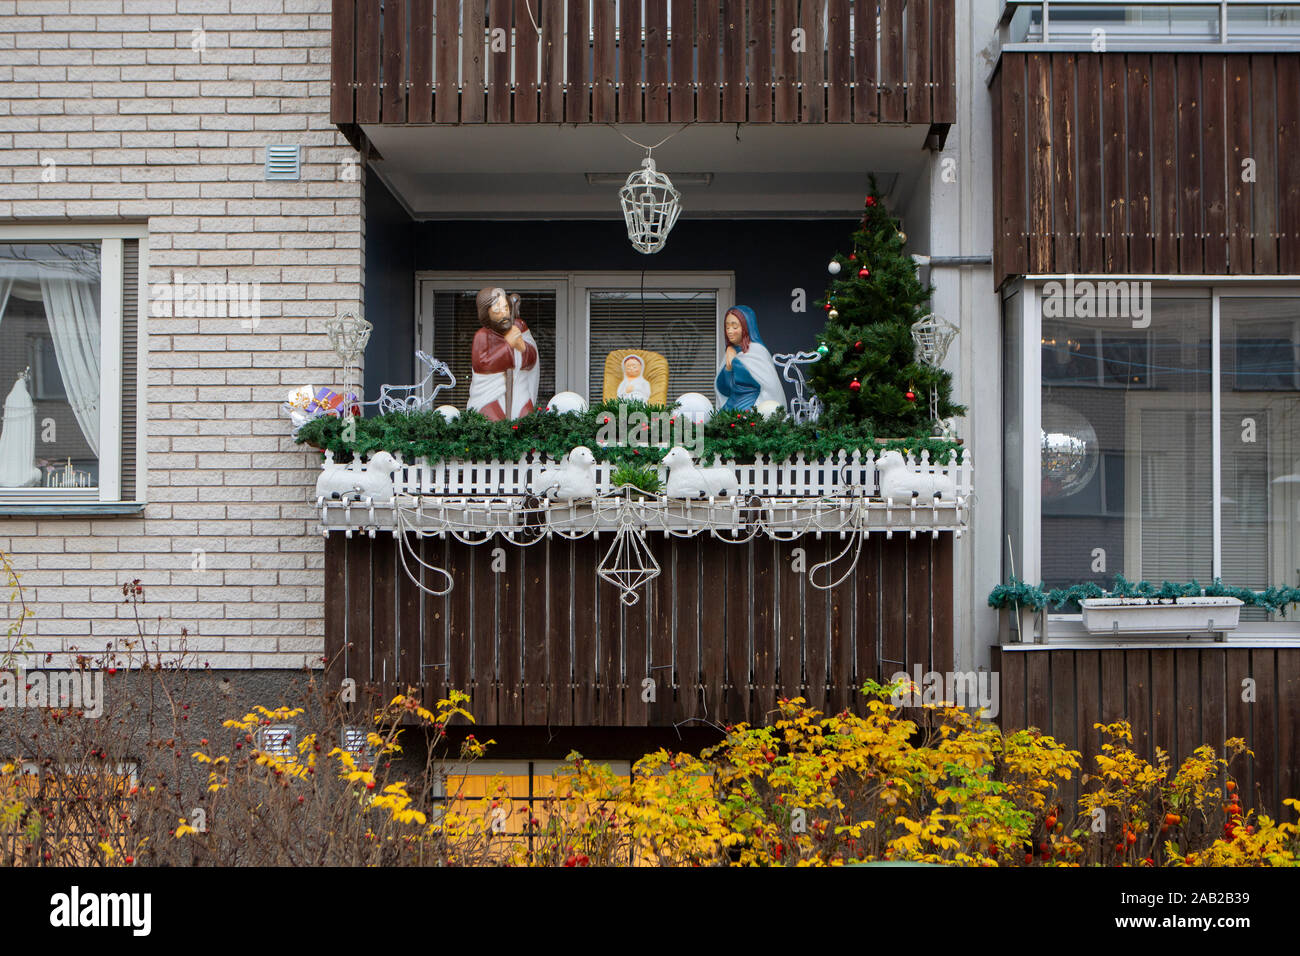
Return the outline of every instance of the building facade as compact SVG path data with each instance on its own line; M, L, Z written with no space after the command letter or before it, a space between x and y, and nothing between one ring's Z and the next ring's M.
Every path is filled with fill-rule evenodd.
M0 194L0 385L20 420L29 404L34 456L1 457L0 536L34 611L27 652L51 663L138 633L120 588L139 578L162 634L232 679L267 687L325 659L368 687L468 688L508 757L553 759L574 748L621 759L727 720L760 719L778 696L802 695L828 709L852 705L856 685L904 669L1001 673L1003 721L1049 727L1087 750L1091 720L1133 714L1150 741L1178 752L1181 705L1196 701L1196 737L1216 742L1247 714L1250 737L1267 741L1265 798L1300 791L1292 721L1300 632L1283 618L1247 608L1239 628L1212 636L1086 635L1078 614L997 612L986 598L1012 576L1050 585L1219 578L1252 589L1298 584L1291 474L1300 261L1296 5L1223 3L1209 17L1182 7L905 0L754 3L347 0L18 2L0 6L1 139L8 154ZM503 539L504 574L489 549L430 536L414 552L457 582L445 598L411 587L393 525L317 507L318 452L293 443L282 403L293 388L342 384L324 321L351 310L375 326L363 361L365 398L420 378L417 348L449 362L465 384L467 302L489 283L519 292L544 354L541 392L597 397L603 354L628 334L663 343L682 391L710 391L727 307L750 304L774 353L811 347L828 259L846 248L872 174L903 223L938 313L961 328L948 357L972 485L961 515L932 516L922 532L875 514L849 580L824 590L791 571L799 547L814 565L843 551L843 535L735 543L647 537L662 572L634 605L597 576L610 538L524 547ZM682 192L684 211L663 252L642 256L628 243L615 192L649 147ZM1100 281L1138 283L1120 315L1079 314ZM1066 436L1065 475L1043 472L1043 436ZM1258 680L1259 706L1228 707L1238 677Z

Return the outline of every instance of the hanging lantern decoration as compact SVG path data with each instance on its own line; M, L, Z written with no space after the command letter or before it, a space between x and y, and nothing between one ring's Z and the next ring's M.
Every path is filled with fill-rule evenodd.
M355 380L359 359L363 355L373 327L371 323L348 310L338 317L326 320L325 327L331 348L340 359L343 371L342 389L344 398L344 418L352 418L353 404L359 388Z
M631 173L619 194L629 238L636 250L644 254L652 254L661 250L681 211L681 196L667 175L657 171L653 158L648 154L642 161L640 170Z

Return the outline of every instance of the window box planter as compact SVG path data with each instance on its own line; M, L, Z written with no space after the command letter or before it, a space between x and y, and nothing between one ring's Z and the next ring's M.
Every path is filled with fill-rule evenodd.
M1211 633L1220 634L1238 626L1243 601L1232 597L1188 597L1172 599L1120 598L1088 598L1081 602L1083 625L1092 634L1161 634L1176 633L1189 635Z

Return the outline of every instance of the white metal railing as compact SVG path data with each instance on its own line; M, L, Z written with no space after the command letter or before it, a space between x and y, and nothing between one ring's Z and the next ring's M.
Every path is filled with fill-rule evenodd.
M1005 0L999 26L1002 46L1051 44L1083 46L1098 52L1136 47L1253 44L1281 49L1300 48L1300 2L1270 2L1266 0L1161 0L1157 2L1133 2L1129 0Z
M776 462L758 456L753 463L737 464L730 461L721 463L736 471L741 494L769 497L878 497L877 453L840 452L835 456L807 459L801 452L792 459ZM404 464L398 454L399 467L393 477L395 492L400 495L473 497L527 494L544 468L558 468L558 463L537 453L512 462L490 461L441 461L431 463L423 459ZM946 461L932 461L927 450L905 458L908 466L925 474L950 476L955 482L958 496L969 496L972 486L972 467L969 452L958 463L955 452L950 452ZM607 463L596 464L597 491L602 495L614 489L611 480L617 466ZM666 481L666 469L658 465L661 481ZM326 463L332 463L332 455L326 452Z

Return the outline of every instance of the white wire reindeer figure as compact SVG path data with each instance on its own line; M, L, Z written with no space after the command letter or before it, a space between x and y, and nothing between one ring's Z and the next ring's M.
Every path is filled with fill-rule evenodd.
M795 396L790 405L791 416L797 424L816 421L823 410L823 404L817 396L810 391L805 396L806 382L801 366L815 364L822 356L814 351L801 351L794 353L782 353L773 355L773 361L782 371L782 378L794 385Z
M377 405L381 414L400 412L410 413L422 411L435 407L438 394L442 391L455 388L456 378L446 363L436 359L422 350L415 353L417 360L428 368L428 372L419 383L411 385L383 385L378 399L373 402L360 403L364 405ZM449 380L432 387L431 392L425 393L435 375L445 376Z

